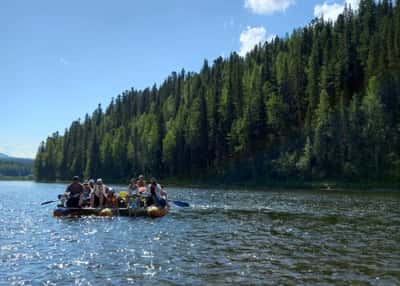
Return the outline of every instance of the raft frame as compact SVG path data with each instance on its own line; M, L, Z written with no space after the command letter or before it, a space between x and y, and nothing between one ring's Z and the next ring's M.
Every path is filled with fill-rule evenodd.
M76 208L60 207L56 208L53 212L53 217L73 217L96 216L110 216L101 212L107 209L111 210L111 216L140 217L145 217L156 218L165 216L169 211L169 206L161 209L155 206L150 206L145 208L121 208L117 207L103 208Z

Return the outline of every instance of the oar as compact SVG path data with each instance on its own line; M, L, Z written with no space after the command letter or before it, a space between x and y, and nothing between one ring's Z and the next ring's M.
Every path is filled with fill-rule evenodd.
M41 203L41 205L44 205L52 203L59 201L57 200L53 200L49 201L46 201ZM57 196L58 198L60 200L63 195L61 194L60 194Z
M170 201L172 202L176 205L180 207L190 207L189 203L180 201Z
M46 201L41 203L41 205L44 205L52 203L57 202L56 200L52 200L50 201Z

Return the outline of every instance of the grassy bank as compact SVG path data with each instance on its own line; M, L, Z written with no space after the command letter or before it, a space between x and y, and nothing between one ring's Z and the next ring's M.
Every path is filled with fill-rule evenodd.
M0 176L0 181L34 181L34 178L31 176Z
M335 179L317 180L306 180L293 178L284 180L281 179L277 180L260 180L238 181L211 178L195 178L191 179L185 178L167 178L161 182L169 186L203 188L217 188L226 189L230 188L243 189L309 189L336 190L347 189L370 190L377 189L400 190L400 182L391 181L365 180L352 181Z
M270 179L242 181L208 176L199 176L195 178L181 177L172 177L159 179L159 182L167 187L211 188L224 189L253 189L257 190L274 189L300 189L341 190L351 189L360 190L376 190L380 189L387 190L400 190L400 182L386 180L368 180L364 179L356 180L324 179L312 180L305 180L300 178L280 179ZM112 179L102 179L108 185L114 184L117 185L128 185L130 177L124 180ZM71 182L70 180L42 180L39 182L48 183L58 183L67 184ZM33 180L32 178L14 177L6 177L5 180ZM148 181L150 177L146 177Z

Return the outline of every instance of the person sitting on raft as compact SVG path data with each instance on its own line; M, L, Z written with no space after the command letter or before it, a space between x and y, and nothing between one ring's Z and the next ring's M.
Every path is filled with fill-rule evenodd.
M95 188L95 183L94 179L90 179L89 182L89 186L92 192Z
M131 195L136 194L138 190L138 187L137 182L135 177L132 177L130 181L130 183L128 187L128 194Z
M90 207L95 208L93 207L97 207L102 208L105 201L106 201L107 197L107 192L108 188L103 182L101 178L99 178L98 180L97 178L95 189L92 191L90 201Z
M160 191L161 196L166 202L166 206L170 207L169 206L168 199L168 194L165 190L164 186L162 184L161 187L161 193Z
M107 193L106 202L106 206L109 207L117 207L118 205L117 196L115 194L114 190L113 190L110 188L108 188L106 192Z
M167 204L166 199L166 192L162 190L162 189L161 185L157 183L156 179L153 176L150 181L151 182L148 187L150 191L150 195L148 199L148 205L152 205L153 204L160 208L164 208Z
M90 205L90 198L92 190L88 181L85 181L83 184L84 190L81 194L79 204L80 207L86 207Z
M68 186L65 192L67 199L66 206L72 208L77 208L79 207L80 197L83 192L84 192L84 188L82 184L80 183L78 175L73 177L73 182Z
M144 177L141 173L141 175L139 175L137 182L137 192L138 198L137 203L137 207L144 207L147 205L146 200L147 202L148 192L148 191L146 187L146 180L145 182Z
M147 191L146 187L146 183L144 179L144 176L143 175L139 175L137 183L138 191L139 194L145 194Z
M134 196L138 196L138 187L137 183L136 178L132 177L130 181L130 183L128 187L128 194L126 198L126 205L129 207L131 203L133 195ZM138 197L137 199L139 199Z

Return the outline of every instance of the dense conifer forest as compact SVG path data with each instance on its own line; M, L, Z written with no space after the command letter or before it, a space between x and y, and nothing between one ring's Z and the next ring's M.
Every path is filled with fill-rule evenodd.
M23 177L28 176L33 174L33 170L32 165L28 165L20 163L14 162L12 162L0 161L0 178L5 177Z
M161 85L142 90L130 89L115 97L106 108L100 106L82 120L74 121L64 134L55 133L39 146L35 162L35 175L38 180L68 179L77 174L86 177L100 177L119 180L141 173L160 177L199 178L217 178L230 181L269 180L296 178L304 180L317 179L349 179L400 180L400 5L387 1L362 0L358 10L347 7L334 23L318 19L313 20L308 26L294 30L291 35L258 45L243 58L234 52L227 58L217 58L211 63L206 61L198 73L182 71L171 73Z
M17 177L21 177L32 176L33 174L33 160L31 159L17 158L8 156L2 153L0 153L0 179L2 178Z

